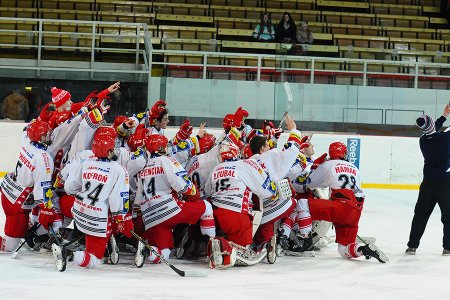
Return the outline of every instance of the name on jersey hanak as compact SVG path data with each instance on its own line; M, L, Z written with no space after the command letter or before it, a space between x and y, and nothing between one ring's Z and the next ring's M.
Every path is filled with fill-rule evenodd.
M350 173L356 176L356 170L348 166L341 166L337 165L339 166L335 166L335 169L336 173Z
M160 167L155 167L147 168L141 171L140 170L139 176L142 177L151 176L160 174L164 174L164 170L162 166L158 166Z
M83 179L88 180L93 180L98 181L102 183L106 183L108 179L108 177L109 176L96 173L83 173Z
M214 180L215 180L219 178L228 177L235 177L235 171L233 170L228 170L224 169L226 170L221 170L214 173Z

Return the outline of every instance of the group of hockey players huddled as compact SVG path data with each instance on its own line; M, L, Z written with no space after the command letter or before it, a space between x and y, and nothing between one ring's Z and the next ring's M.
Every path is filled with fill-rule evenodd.
M107 125L103 118L110 107L109 94L119 89L120 81L100 92L92 92L83 102L73 103L69 91L52 87L52 101L44 107L38 118L29 123L23 132L18 160L14 170L6 175L1 184L1 203L6 217L4 236L0 238L0 251L13 252L26 243L30 248L52 251L58 270L63 271L68 260L81 267L94 267L104 261L117 263L119 246L134 252L134 264L141 268L145 262L159 263L168 259L172 251L179 259L205 255L211 268L223 269L238 265L254 265L265 259L270 263L275 263L277 255L310 256L327 244L326 232L334 225L339 254L344 258L373 257L384 263L386 257L371 243L357 242L358 224L364 201L364 195L360 188L359 169L347 160L347 146L339 141L330 144L328 152L315 159L311 136L303 136L290 116L285 117L285 126L289 134L286 144L276 146L283 130L265 121L262 129L252 129L244 120L250 115L241 107L223 119L223 132L220 137L207 132L203 123L195 136L189 120L185 121L170 141L163 133L170 120L166 101L158 100L149 110L129 117L117 116L112 125Z

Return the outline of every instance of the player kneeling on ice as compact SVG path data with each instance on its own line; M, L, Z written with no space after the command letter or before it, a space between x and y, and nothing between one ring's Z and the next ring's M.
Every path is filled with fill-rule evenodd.
M318 199L298 199L301 209L298 216L305 221L309 219L309 226L304 226L300 229L300 233L306 237L310 236L311 228L311 218L314 220L324 220L333 223L336 233L336 241L338 244L338 251L343 258L356 258L362 256L369 258L373 257L383 263L387 261L387 257L373 244L360 245L356 243L358 225L362 210L365 196L359 188L360 184L359 169L351 163L347 161L347 147L342 143L336 142L329 145L329 154L330 160L321 163L315 171L311 173L307 180L306 187L312 190L318 188L331 187L331 195L330 200Z
M210 198L214 208L214 217L220 229L224 232L227 238L212 239L208 245L208 256L210 260L210 267L222 269L236 265L253 265L258 263L267 255L267 249L263 248L256 252L252 247L253 213L252 195L254 194L261 199L270 198L275 201L278 197L276 185L254 159L247 159L238 161L239 149L236 145L225 142L220 145L219 156L221 163L214 168L205 186L205 195Z
M8 173L4 178L1 184L1 202L6 218L4 230L5 236L0 238L0 250L11 252L15 250L20 243L20 239L25 237L28 226L30 211L39 203L43 203L49 198L48 193L51 188L51 178L53 170L53 160L46 150L49 143L50 131L48 123L37 120L28 125L27 130L27 138L24 138L17 163L14 172Z
M107 135L97 136L92 145L92 151L96 158L74 163L78 163L78 167L73 167L65 183L64 188L67 193L75 196L72 212L75 223L78 229L85 234L86 251L77 251L73 253L74 264L84 267L94 267L101 263L108 242L111 229L111 217L117 224L117 230L126 236L131 238L131 231L134 227L129 212L129 180L127 171L119 164L114 161L117 157L114 151L115 142L113 138ZM52 248L58 269L62 271L65 267L66 255L64 245L53 244Z
M172 229L177 225L183 223L194 224L199 221L202 234L207 235L211 238L215 236L215 227L212 208L210 203L201 199L195 186L187 176L187 172L178 161L167 155L168 140L164 135L152 134L145 139L145 146L148 157L146 165L137 175L138 183L135 203L140 204L145 230L142 238L148 242L159 256L149 252L143 243L139 242L135 260L136 266L142 267L147 256L151 263L161 263L161 254L166 260L169 258L170 250L173 246ZM181 194L185 201L176 195Z

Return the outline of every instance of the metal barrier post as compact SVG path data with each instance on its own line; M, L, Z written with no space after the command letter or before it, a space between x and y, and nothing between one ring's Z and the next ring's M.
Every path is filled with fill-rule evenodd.
M136 45L136 56L135 61L136 69L138 69L139 65L139 57L140 41L140 26L137 26L137 30Z
M415 69L414 82L414 88L417 89L418 87L418 64L416 61L415 65Z
M42 44L43 26L43 21L41 20L39 20L38 45L38 57L37 66L38 66L37 73L38 78L40 75L41 60L42 52Z
M206 79L207 77L207 53L204 53L203 56L203 77L201 78Z
M367 84L367 63L368 62L364 61L363 68L363 86L366 86Z
M258 63L257 74L257 82L260 82L261 78L261 68L262 62L261 55L258 55L258 60L257 65Z
M93 70L94 69L95 51L95 34L96 28L96 24L95 20L92 24L92 33L91 50L91 54L90 69ZM90 78L92 79L94 76L94 72L92 71L90 73Z

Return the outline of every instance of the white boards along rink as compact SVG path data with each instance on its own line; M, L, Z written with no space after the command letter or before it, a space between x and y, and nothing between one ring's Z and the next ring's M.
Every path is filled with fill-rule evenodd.
M328 151L329 144L336 141L342 142L348 146L351 151L350 156L360 168L363 188L372 188L417 189L422 179L423 159L419 146L419 138L415 137L396 137L376 136L314 133L313 137L311 141L315 148L315 152L317 156ZM25 123L15 122L0 122L0 139L2 147L0 147L0 171L2 175L13 170L17 161L21 136ZM170 139L177 133L179 127L168 127L165 132L166 136ZM218 136L222 133L222 129L214 128L207 128L207 131ZM287 139L288 134L283 133L278 144L280 148ZM197 134L198 128L194 128L193 134ZM309 131L303 134L311 134Z

